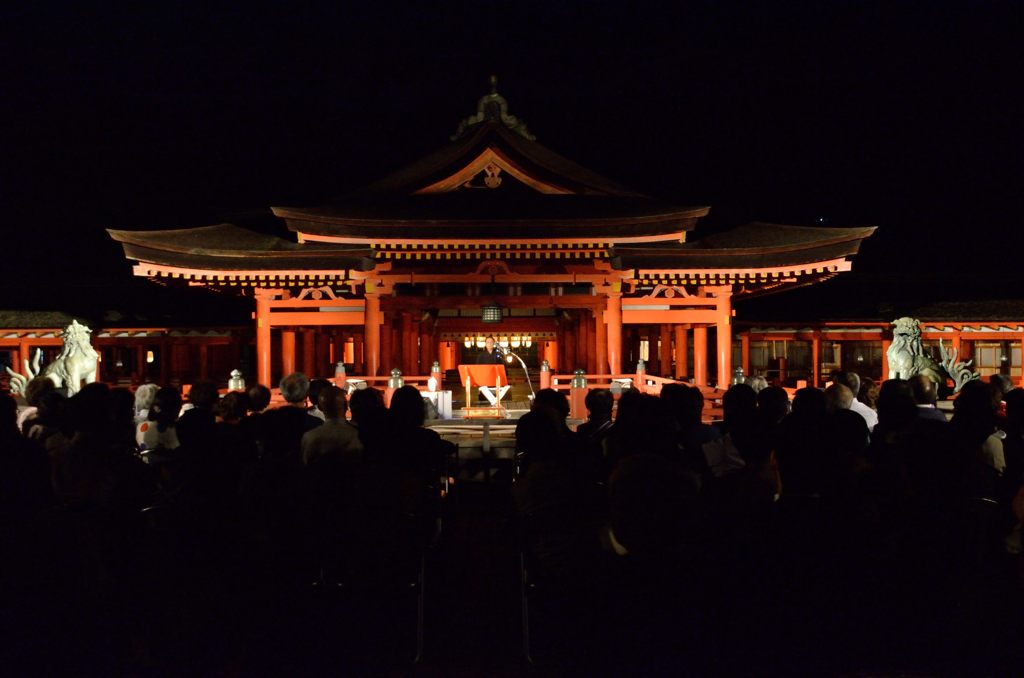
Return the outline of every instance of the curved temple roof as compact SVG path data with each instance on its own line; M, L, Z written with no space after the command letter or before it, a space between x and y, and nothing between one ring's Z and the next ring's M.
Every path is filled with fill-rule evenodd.
M369 248L312 243L302 244L269 235L260 234L232 224L223 224L185 229L142 231L107 230L113 239L122 244L127 258L160 265L213 270L349 269L358 270L371 270L374 265L372 252Z
M109 230L111 237L122 244L127 258L138 261L137 275L166 275L206 281L322 278L346 277L348 271L369 271L385 259L421 271L455 273L458 267L431 264L429 260L503 259L507 261L553 259L577 266L587 259L610 259L613 270L633 271L637 280L687 280L701 284L749 282L743 293L776 289L784 282L812 282L849 269L849 260L875 228L824 228L752 223L687 243L687 234L709 207L678 207L661 202L603 177L539 145L521 120L509 114L506 100L493 90L479 101L476 113L462 122L451 144L328 207L272 207L296 236L296 241L256 233L229 223L190 229L141 232Z
M359 240L389 238L437 238L482 239L538 236L579 238L585 240L605 238L670 237L680 240L710 208L673 206L628 189L585 168L506 128L501 122L489 121L478 124L473 133L408 167L349 196L338 205L322 207L273 207L274 214L285 219L290 229L312 238Z
M862 241L874 233L876 227L842 228L818 228L755 222L687 243L650 243L618 245L612 249L612 261L615 268L665 269L670 268L758 268L802 265L854 256L858 251Z

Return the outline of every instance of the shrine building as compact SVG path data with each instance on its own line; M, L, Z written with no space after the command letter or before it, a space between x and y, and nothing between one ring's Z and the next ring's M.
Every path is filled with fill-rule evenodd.
M282 238L227 223L179 230L108 231L134 265L134 274L164 283L211 288L252 298L255 308L255 378L268 386L298 368L313 375L333 373L333 363L344 362L350 373L373 378L397 367L406 375L428 375L436 360L444 371L471 359L487 334L514 348L533 368L546 361L552 370L608 376L634 372L638 359L645 359L654 373L707 385L727 386L733 374L734 301L821 282L851 268L851 259L875 228L819 228L755 222L703 237L695 229L710 207L670 205L609 180L542 146L493 87L442 149L331 205L272 207L292 235Z

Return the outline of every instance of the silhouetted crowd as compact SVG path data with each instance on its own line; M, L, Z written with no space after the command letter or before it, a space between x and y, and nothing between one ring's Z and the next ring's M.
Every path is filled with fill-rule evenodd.
M860 671L968 674L1008 672L1020 662L1024 456L1024 391L999 378L968 383L956 397L950 421L936 406L935 386L924 377L871 384L851 373L836 373L827 389L786 390L760 382L732 386L722 397L722 422L704 423L705 401L699 388L666 384L659 395L591 390L585 399L590 418L572 431L565 394L542 389L516 427L516 457L500 492L510 489L521 559L525 646L538 665L594 674L833 674ZM145 674L303 672L310 667L269 660L295 598L312 588L368 593L345 658L388 655L400 615L383 592L413 588L427 549L437 544L447 478L458 474L456 448L424 425L425 400L413 386L396 389L386 409L382 392L368 388L347 393L328 381L292 374L279 383L284 405L270 409L271 393L264 385L221 396L213 383L195 383L184 401L177 389L147 385L131 391L91 383L69 399L44 378L30 382L21 408L12 396L0 396L0 567L5 665L36 674Z
M20 414L14 397L1 395L0 534L5 665L23 667L33 675L155 672L162 675L226 672L232 667L250 676L264 671L262 651L272 652L289 629L279 627L298 593L310 588L376 591L415 579L424 548L435 538L440 492L453 446L424 426L424 399L413 386L396 390L386 410L382 392L370 388L348 395L330 382L293 374L280 381L283 406L270 408L271 391L262 385L221 396L213 383L194 383L184 403L178 390L145 385L134 393L95 382L67 399L45 378L31 381ZM347 656L387 654L387 637L364 633ZM377 629L393 624L386 607L373 602L368 613L381 615ZM352 626L364 626L371 621L363 614Z
M513 490L524 524L527 609L535 610L534 654L545 652L567 668L582 663L596 673L638 674L680 671L702 674L828 675L856 671L915 671L970 675L1005 671L1019 664L1022 614L1021 519L1024 512L1024 392L1000 378L968 383L956 398L950 422L936 407L935 385L925 378L887 381L864 393L856 373L837 373L827 389L802 388L790 399L784 389L766 384L733 386L722 397L723 421L713 426L701 421L705 403L700 389L674 384L664 386L659 397L626 390L615 404L607 391L590 391L585 402L591 417L573 433L565 426L566 398L552 391L538 393L534 410L520 419L517 434L521 473Z

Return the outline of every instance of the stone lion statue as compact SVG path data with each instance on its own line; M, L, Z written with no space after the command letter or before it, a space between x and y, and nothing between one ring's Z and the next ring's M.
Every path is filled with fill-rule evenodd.
M941 363L937 362L924 352L919 320L908 317L902 317L893 321L893 341L886 354L889 366L888 379L907 379L921 373L938 385L945 385L947 373L954 383L954 392L958 392L967 382L981 377L970 367L973 361L959 362L957 349L951 347L948 351L940 339L939 344Z
M87 326L80 324L75 320L60 333L64 343L60 355L40 372L41 350L37 348L32 362L25 358L24 364L25 374L20 374L8 368L11 392L23 394L29 381L38 376L49 378L57 388L65 388L68 396L76 394L81 388L82 382L89 383L95 382L97 370L98 354L92 347L90 341L91 329Z

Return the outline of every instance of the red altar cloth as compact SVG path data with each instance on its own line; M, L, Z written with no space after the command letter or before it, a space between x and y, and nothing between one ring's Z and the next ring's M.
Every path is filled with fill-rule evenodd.
M494 387L499 377L502 385L508 385L508 378L506 373L504 364L460 364L458 367L461 387L465 387L467 376L471 379L471 382L474 387L485 386Z

